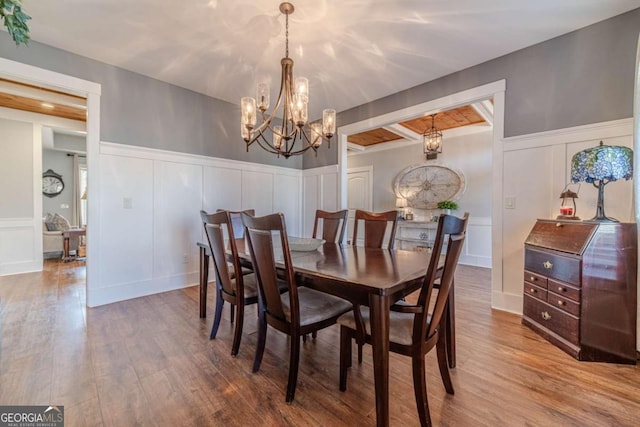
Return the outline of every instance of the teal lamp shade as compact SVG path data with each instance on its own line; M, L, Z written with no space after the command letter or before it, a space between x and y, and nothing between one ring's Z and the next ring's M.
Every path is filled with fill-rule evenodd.
M583 181L594 185L599 190L596 216L591 220L618 222L615 219L606 217L604 207L604 186L610 182L616 181L622 179L629 180L633 174L633 152L630 148L619 146L611 146L603 145L602 140L598 146L584 150L574 155L571 162L571 180L575 183Z

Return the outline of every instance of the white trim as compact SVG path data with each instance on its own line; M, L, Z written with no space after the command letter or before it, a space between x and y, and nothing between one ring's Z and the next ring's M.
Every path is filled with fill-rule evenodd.
M93 307L131 299L185 288L198 285L199 279L198 271L186 274L155 278L142 281L123 283L118 284L114 286L99 288L93 292L92 303L91 307Z
M104 141L101 141L99 145L100 149L100 154L104 154L137 158L199 165L230 169L240 169L244 171L277 173L292 176L302 176L303 170L263 164L207 156L166 150L128 145Z
M48 87L82 96L86 96L89 92L97 95L101 95L101 85L97 83L81 79L60 73L37 67L2 58L0 58L0 74L6 76L10 79L22 82L35 83L39 83Z
M492 151L492 204L491 202L492 228L491 238L492 244L492 272L491 276L492 294L492 300L491 304L492 308L504 309L508 311L502 303L503 299L495 299L496 294L504 294L503 273L503 212L502 208L503 192L504 160L503 146L504 132L505 90L494 93L493 98L494 112Z
M598 139L605 139L631 135L633 131L633 118L627 118L610 121L554 130L541 132L519 136L504 138L504 152L509 151L518 150L576 142Z
M492 290L492 308L497 309L519 315L522 315L523 307L523 294L518 294L504 293L500 291Z
M427 115L433 111L447 109L472 103L493 96L494 93L503 92L506 90L506 80L503 79L495 82L449 95L389 113L340 127L337 134L349 135L366 131L370 129L382 127L393 123L410 119L423 115Z
M43 207L42 182L42 125L33 123L33 154L32 158L33 182L32 191L34 195L33 202L33 216L31 228L33 229L34 237L34 254L33 265L37 267L30 271L41 271L43 268L43 223L42 219Z

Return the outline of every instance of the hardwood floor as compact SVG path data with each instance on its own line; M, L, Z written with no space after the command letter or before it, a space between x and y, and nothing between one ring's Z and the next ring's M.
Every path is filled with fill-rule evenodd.
M213 315L214 293L210 292L208 319L198 318L198 287L174 291L86 310L83 262L62 263L50 260L42 273L0 277L0 404L48 404L65 405L66 426L112 425L117 426L140 425L291 425L310 426L375 425L375 414L370 346L365 346L364 363L350 368L347 392L338 392L339 331L336 326L321 332L316 340L308 340L302 347L298 387L294 404L284 403L288 368L287 338L270 328L261 371L252 375L251 369L256 340L255 306L249 307L239 357L230 357L233 330L227 309L216 340L208 340ZM490 309L490 279L488 270L461 266L456 277L458 360L452 375L456 395L447 396L441 383L434 354L427 356L429 401L435 426L637 426L640 418L640 371L634 366L578 362L521 325L519 316ZM391 354L390 367L391 423L404 426L418 425L409 358Z

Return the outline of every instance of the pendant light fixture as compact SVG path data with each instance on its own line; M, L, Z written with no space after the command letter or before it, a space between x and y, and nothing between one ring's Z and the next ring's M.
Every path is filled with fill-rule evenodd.
M330 139L334 135L336 127L336 111L328 108L323 111L322 123L308 123L309 88L307 79L303 77L293 78L293 61L289 56L288 30L289 26L289 15L294 12L294 5L288 2L282 2L279 7L280 12L284 14L286 22L285 45L285 57L280 60L282 69L280 91L276 102L271 112L267 114L270 103L270 89L268 83L259 83L257 89L257 98L245 97L241 98L241 134L246 144L247 152L253 143L257 143L260 147L269 152L287 158L293 155L299 155L311 149L316 152L325 139L330 146ZM259 113L262 121L256 128ZM273 138L268 140L269 132Z
M438 154L442 152L442 132L435 127L435 118L437 114L431 114L431 127L426 129L423 133L423 150L426 156L426 160L432 160L436 159Z

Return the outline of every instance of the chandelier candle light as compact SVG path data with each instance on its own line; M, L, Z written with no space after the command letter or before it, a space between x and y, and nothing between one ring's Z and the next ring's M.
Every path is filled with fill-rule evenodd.
M285 15L286 25L285 38L286 42L285 57L280 60L282 69L280 91L274 107L270 114L265 114L270 104L270 89L268 83L259 83L257 89L257 99L246 97L241 98L241 133L248 151L251 144L257 142L260 147L269 152L287 158L293 155L299 155L312 148L315 153L325 139L330 147L330 139L334 135L336 127L336 112L332 109L323 110L322 123L308 123L308 113L309 91L308 80L303 77L293 78L293 61L289 56L288 30L289 24L289 15L294 12L294 6L290 3L284 2L279 5L279 11ZM256 128L257 111L260 111L262 123ZM268 129L273 136L271 141L264 135ZM281 107L281 124L275 125ZM300 141L300 146L295 144Z

